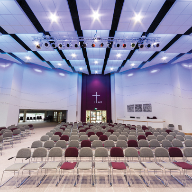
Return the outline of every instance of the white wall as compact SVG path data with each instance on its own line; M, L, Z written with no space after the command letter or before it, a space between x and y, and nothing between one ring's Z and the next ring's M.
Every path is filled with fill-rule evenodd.
M112 98L116 98L116 112L114 109L113 113L117 113L112 115L113 121L116 122L118 118L128 118L131 116L141 117L142 116L156 116L160 119L163 119L167 122L163 125L166 126L170 123L174 124L176 128L181 124L184 132L192 133L192 117L191 119L192 111L192 70L184 68L181 63L171 65L163 65L139 70L132 72L135 75L128 77L129 71L120 73L114 75L114 79L111 83L111 87L115 87L115 90L112 89ZM152 103L152 112L127 112L127 105L134 104L144 104L147 103ZM149 73L153 69L159 69L159 71L155 73Z
M81 87L79 87L78 82L81 82L81 76L77 73L72 73L63 71L61 72L65 74L65 76L60 76L59 73L60 71L55 70L51 70L46 68L37 67L37 65L29 65L21 66L17 64L11 64L8 68L0 67L0 126L8 126L12 124L17 124L18 121L19 109L36 109L59 110L68 110L67 121L73 122L76 121L76 113L77 109L81 108L80 104L77 98L81 94ZM34 71L34 67L42 70L42 72L40 73ZM1 59L0 65L2 61Z

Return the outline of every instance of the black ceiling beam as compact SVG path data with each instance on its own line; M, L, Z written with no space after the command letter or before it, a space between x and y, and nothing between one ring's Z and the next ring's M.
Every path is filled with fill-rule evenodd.
M0 25L0 33L5 34L9 34L3 29Z
M83 33L81 29L79 17L77 7L76 0L67 0L68 2L68 4L71 15L74 27L77 32L78 37L83 37ZM91 73L91 68L90 70L89 60L88 60L86 48L83 48L82 46L83 42L81 42L82 52L85 60L86 66L87 64L87 69L89 73L90 75Z
M63 53L61 49L60 51L58 48L56 48L60 55L63 60L65 60L69 67L72 67L70 68L74 71L72 72L76 72L74 68L71 64L69 60L67 60L67 59Z
M12 53L6 53L9 55L23 64L25 64L25 62L18 57Z
M111 29L109 33L109 37L114 37L115 35L115 33L117 29L119 21L123 6L124 2L124 0L116 0L114 11L113 16L112 22ZM107 63L110 53L111 49L112 48L106 48L106 52L103 66L102 73L103 75L105 70ZM113 42L112 45L111 47L113 46Z
M147 33L153 33L156 29L165 16L168 12L172 6L175 2L177 0L166 0L160 10L151 24L147 31Z
M192 27L191 27L183 34L186 35L190 35L192 32Z
M181 53L179 54L175 57L172 59L167 63L165 64L170 64L178 59L184 55L185 55L185 53Z
M26 1L27 0L17 0L18 3L29 19L32 23L39 33L44 33L45 35L47 34L36 17Z

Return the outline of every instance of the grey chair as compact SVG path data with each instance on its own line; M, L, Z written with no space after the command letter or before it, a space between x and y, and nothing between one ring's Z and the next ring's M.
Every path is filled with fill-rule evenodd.
M40 141L44 142L49 140L49 136L47 135L43 135L40 139Z
M113 147L115 147L115 145L114 141L110 140L106 140L105 142L104 140L104 147L109 149Z
M177 135L181 135L181 136L185 137L185 134L182 132L178 132Z
M188 139L192 140L192 136L190 135L185 135L185 139L187 140Z
M187 139L184 141L185 147L192 147L192 140L188 139Z
M171 136L176 137L176 133L174 132L170 132L169 135L173 135Z
M166 139L165 138L163 135L158 135L157 138L158 141L161 142Z
M20 140L21 143L21 130L20 129L16 129L14 130L13 131L13 139L16 140Z
M121 132L121 135L126 135L124 136L128 137L128 133L126 132Z
M139 140L138 143L138 147L141 147L139 148L144 147L149 147L149 144L147 140Z
M54 133L52 132L47 132L46 135L49 135L47 136L52 137Z
M13 140L13 135L12 131L10 132L4 132L3 135L3 140L4 144L7 143L11 144L13 148L13 144L14 138Z
M180 135L176 135L176 137L175 138L181 141L184 141L186 139L184 137Z
M173 147L172 143L171 142L167 140L163 140L162 143L162 147L166 148Z
M69 146L67 147L76 147L78 150L79 146L79 142L80 141L76 140L77 141L73 140L69 142Z
M2 156L3 144L3 136L0 136L0 146L1 154Z
M53 135L51 138L52 141L57 142L59 139L60 141L60 139L59 135Z
M111 132L106 132L103 134L109 137L111 134Z
M143 132L138 132L138 137L140 135L144 135L145 137L145 133Z
M151 139L156 139L156 136L152 135L148 135L147 137L148 141L153 140Z
M113 132L112 136L113 135L114 135L118 137L120 134L119 132Z
M166 138L166 140L170 141L171 143L172 141L174 138L175 137L171 135L167 135Z
M127 137L124 135L119 135L117 139L118 140L122 140L127 141Z
M127 148L127 142L124 140L118 140L116 144L116 147Z
M44 144L44 148L49 149L53 148L55 144L56 143L52 140L48 140L50 141L46 141Z
M158 135L162 135L158 132L154 132L153 135L157 137Z
M87 140L88 140L88 136L86 135L81 135L80 137L80 141Z
M70 141L74 140L78 140L79 142L79 138L80 139L78 135L71 135L70 137Z
M92 146L90 147L94 148L103 147L103 144L101 140L95 140L92 142Z
M184 148L183 151L183 153L186 159L189 157L191 158L192 156L192 148Z
M167 132L161 132L161 136L162 134L165 138L168 134Z
M90 137L90 141L99 140L99 137L96 135L91 135Z
M81 148L79 152L79 156L80 160L78 165L77 168L77 175L79 175L79 171L83 170L84 171L90 170L91 172L91 184L94 185L93 180L92 182L93 168L93 153L91 148L87 147L82 147L84 148ZM83 160L85 157L86 161ZM86 160L89 158L89 161Z
M49 132L52 132L53 134L57 131L54 129Z
M134 135L129 135L128 138L128 140L136 140L137 142L137 137Z
M55 147L59 147L63 149L64 149L68 146L67 145L65 140L59 140L55 143Z
M42 147L43 146L43 142L38 140L39 141L34 141L31 146L31 148L35 148Z
M18 175L19 175L20 170L25 166L27 165L27 162L23 163L24 162L20 163L16 163L17 160L20 159L24 160L26 159L30 159L31 155L31 149L29 148L23 148L21 149L17 152L17 154L15 158L15 163L8 167L4 169L3 174L2 172L1 185L2 187L3 185L8 182L6 182L3 184L2 185L3 176L5 172L14 172L14 176L16 171L17 173L18 171ZM18 188L18 177L17 175L16 180L16 185Z
M160 147L160 143L157 141L159 140L153 139L149 141L149 146L152 148Z
M108 139L113 141L117 141L117 136L115 135L110 135Z
M182 148L183 146L182 142L180 141L181 140L175 139L172 141L173 147L178 147Z

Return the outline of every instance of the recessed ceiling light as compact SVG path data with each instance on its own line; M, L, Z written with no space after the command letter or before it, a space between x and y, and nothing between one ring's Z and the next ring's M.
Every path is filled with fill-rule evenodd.
M168 58L166 57L162 57L162 60L166 60Z
M133 76L133 73L131 73L127 75L127 76L131 77L129 76Z
M60 63L58 63L58 66L62 66L62 64Z
M65 76L65 74L63 73L59 73L60 76Z
M99 72L95 71L95 75L96 74Z
M50 18L52 22L57 22L58 20L58 16L56 14L52 14L52 12L50 16L49 18Z
M98 61L93 62L96 64L98 64Z
M32 59L28 56L24 57L28 60Z
M76 54L74 53L70 55L73 57L76 57Z
M3 64L1 65L0 66L4 68L5 68L11 65L9 64Z
M139 14L135 14L135 17L133 19L137 22L141 22L142 16Z
M159 70L155 69L150 71L151 73L155 73Z
M41 73L43 71L39 69L34 69L34 71Z
M83 69L83 68L79 68L81 72Z
M99 20L100 14L99 15L98 11L93 11L93 12L92 16L94 20Z
M110 68L111 71L115 70L113 69L115 68Z
M131 66L135 66L134 62L133 64L132 62Z
M115 56L117 56L117 58L121 57L121 54L119 53Z
M187 64L185 63L181 65L184 67L190 69L192 69L192 64Z
M38 41L34 41L35 46L36 45L39 45L39 42Z

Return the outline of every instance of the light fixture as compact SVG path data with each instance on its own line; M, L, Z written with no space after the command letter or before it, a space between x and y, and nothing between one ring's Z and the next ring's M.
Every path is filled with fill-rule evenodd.
M56 48L56 45L54 41L53 43L51 43L52 48Z
M49 42L45 42L44 45L45 48L48 48L50 46Z
M52 14L51 12L49 19L50 18L52 22L57 22L58 20L58 16L56 14Z
M155 73L159 70L155 69L153 70L151 70L150 73Z
M39 73L41 73L43 71L39 69L34 68L36 69L33 70Z
M141 22L142 16L139 14L135 14L135 17L133 18L135 21L136 22Z
M93 44L90 46L95 47L95 43L91 43Z
M73 53L71 55L73 58L77 56L75 55L77 54Z
M98 46L100 47L104 47L104 43L102 43Z
M131 77L129 76L133 76L133 73L131 73L127 75L127 76Z
M110 48L112 48L112 42L108 42L110 43L107 43L107 47Z
M183 63L182 65L183 67L188 69L192 69L192 64Z
M127 46L124 42L122 46L124 48L126 48Z
M136 44L135 43L131 43L131 48L135 48Z
M151 48L151 44L149 42L146 46L147 48Z
M117 56L118 59L119 57L120 59L121 55L119 52L116 56Z
M132 62L131 66L135 66L134 62L133 64Z
M116 47L120 47L120 44L118 43L117 42Z
M74 45L75 48L78 48L79 46L78 42L77 44L76 42Z
M164 62L167 58L168 57L162 57L162 59Z
M96 74L99 72L95 71L95 75Z
M32 59L28 56L24 57L28 60L30 60Z
M1 64L0 66L4 68L8 67L9 66L11 65L9 64Z
M96 64L98 64L98 61L93 62Z
M41 44L39 43L37 43L36 46L37 49L41 49Z
M156 43L156 41L153 45L154 48L158 47L157 48L160 46L160 43Z
M110 68L111 71L115 70L113 69L115 68Z
M59 73L60 76L65 76L65 74L63 73Z
M79 68L81 72L83 69L83 68Z
M83 43L82 47L85 48L87 47L87 44L85 43Z
M141 49L145 47L144 46L143 44L139 44L139 48Z
M58 46L59 49L62 49L63 48L63 44L61 43L59 43Z
M67 43L66 46L67 48L71 48L72 46L72 44L71 43Z
M93 12L92 16L94 20L99 20L100 15L99 15L98 11L93 11Z
M62 66L62 64L60 63L56 64L59 66Z

